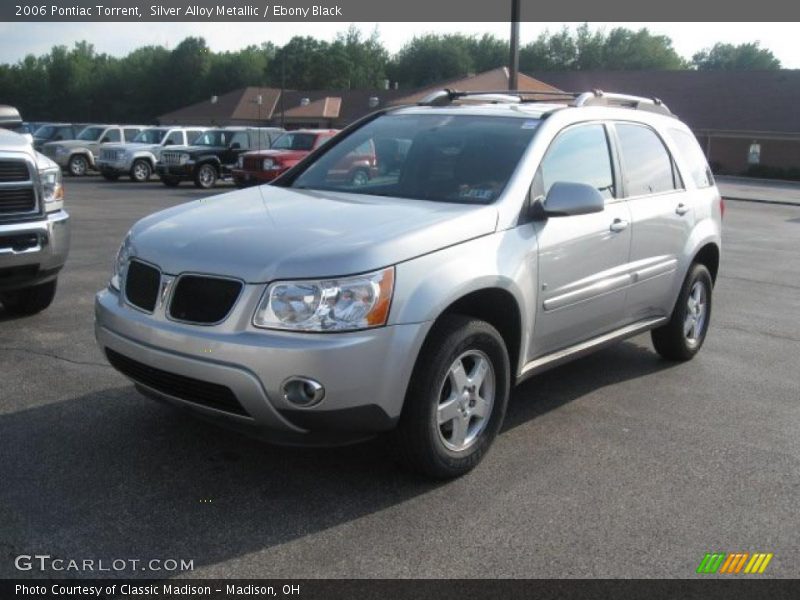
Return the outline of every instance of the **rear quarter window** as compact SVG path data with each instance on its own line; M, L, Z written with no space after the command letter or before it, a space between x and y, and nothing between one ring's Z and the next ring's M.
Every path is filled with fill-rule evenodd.
M705 188L713 186L715 182L705 156L694 136L688 132L677 129L669 129L668 133L670 137L675 143L680 153L684 159L690 170L689 176L698 188Z

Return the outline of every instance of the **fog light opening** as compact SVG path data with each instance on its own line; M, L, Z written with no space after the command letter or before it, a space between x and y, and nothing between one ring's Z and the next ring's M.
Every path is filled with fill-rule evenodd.
M295 376L287 379L282 386L284 397L289 403L302 407L310 407L319 403L324 399L325 393L324 387L318 382L312 379L305 377Z

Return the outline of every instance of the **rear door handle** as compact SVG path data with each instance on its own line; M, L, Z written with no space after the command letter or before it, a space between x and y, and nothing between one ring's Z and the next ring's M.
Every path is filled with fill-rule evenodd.
M616 217L610 226L610 230L613 232L620 232L626 229L629 225L629 221L617 218Z
M675 210L676 214L677 214L681 216L685 215L690 210L688 206L687 206L683 203L679 203L676 208Z

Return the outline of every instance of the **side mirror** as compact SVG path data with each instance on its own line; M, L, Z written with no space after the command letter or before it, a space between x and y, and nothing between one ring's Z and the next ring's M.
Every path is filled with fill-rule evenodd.
M55 141L63 141L63 136L59 135L58 135L52 140Z
M600 212L604 211L604 198L596 188L587 184L571 182L555 182L541 204L539 212L546 217L574 216Z
M105 143L109 143L110 142L110 138L108 136L104 136L100 141L101 144Z
M230 143L229 149L232 150L237 150L241 149L241 145L239 142L235 142L231 144Z
M168 139L166 139L163 145L166 147L167 146L173 145L174 143L172 140Z

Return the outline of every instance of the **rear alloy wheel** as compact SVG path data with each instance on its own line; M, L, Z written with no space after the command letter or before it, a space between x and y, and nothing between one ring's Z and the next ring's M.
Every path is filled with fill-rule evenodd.
M697 263L690 268L669 322L651 332L652 341L657 352L662 356L670 360L685 361L693 358L702 346L708 330L711 315L713 282L709 271L704 265Z
M84 176L87 174L89 167L88 161L84 155L77 154L71 157L68 163L68 170L71 175L77 177Z
M205 189L213 188L216 183L218 177L217 172L214 166L210 164L204 164L199 167L195 176L195 185L200 188Z
M150 179L152 172L152 168L149 162L145 159L137 159L133 164L131 168L130 175L132 181L141 183L146 182Z
M459 315L447 315L441 319L423 347L410 382L401 418L394 433L394 448L399 452L401 460L412 469L434 478L446 479L460 476L475 467L486 453L502 425L509 396L510 382L509 358L503 339L495 328L483 321Z
M42 311L51 305L56 292L57 282L58 281L54 280L49 282L26 288L3 293L0 297L0 301L5 309L7 313L17 316L32 315Z

